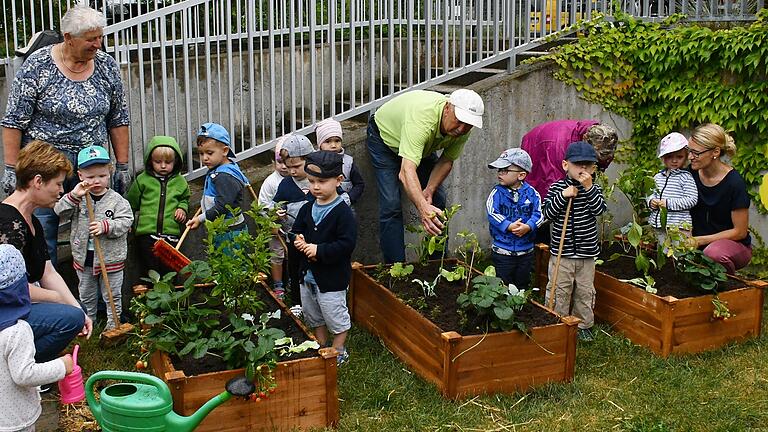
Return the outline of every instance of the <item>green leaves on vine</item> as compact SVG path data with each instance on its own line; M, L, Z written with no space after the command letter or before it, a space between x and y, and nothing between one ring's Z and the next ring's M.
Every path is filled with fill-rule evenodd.
M689 130L706 122L721 124L733 137L739 150L731 162L752 189L750 193L761 211L766 211L757 198L756 188L762 176L768 148L768 13L764 8L758 15L758 20L748 25L739 24L716 29L681 22L682 16L675 16L662 22L644 22L618 12L613 22L599 19L584 23L584 35L576 43L563 46L556 52L538 59L554 61L558 67L554 74L555 78L575 87L587 101L599 104L633 122L632 138L625 146L626 150L618 153L619 159L647 169L659 168L655 150L660 139L669 132Z

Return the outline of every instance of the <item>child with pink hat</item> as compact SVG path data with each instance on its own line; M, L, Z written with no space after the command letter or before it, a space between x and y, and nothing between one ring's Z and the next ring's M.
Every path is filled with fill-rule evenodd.
M332 118L328 118L317 123L315 130L317 143L320 150L338 153L343 156L343 165L342 169L344 178L341 183L341 188L343 192L341 196L349 206L353 206L362 195L365 186L364 181L355 164L352 155L346 154L342 144L342 128L340 123Z
M667 208L667 226L674 226L690 231L692 221L690 211L696 204L698 200L698 192L692 174L684 168L688 160L687 139L681 133L673 132L663 138L660 143L657 157L663 160L665 168L654 176L655 190L647 199L651 212L648 220L650 225L657 229L658 238L662 239L664 234L660 208Z

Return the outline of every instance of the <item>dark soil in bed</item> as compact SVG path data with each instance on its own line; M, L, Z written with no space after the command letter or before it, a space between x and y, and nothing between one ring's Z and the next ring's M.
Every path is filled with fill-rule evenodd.
M199 359L195 358L191 354L181 357L174 355L170 357L175 368L182 371L188 376L198 375L206 373L224 371L229 369L223 359L209 354ZM281 329L285 332L286 337L291 337L295 345L310 339L301 327L296 324L293 319L283 310L280 319L271 319L268 323L269 327ZM277 302L264 289L261 293L260 299L265 305L262 311L241 311L250 313L255 316L258 326L258 317L261 313L274 311L281 308ZM318 355L316 350L308 350L302 353L294 354L280 359L280 361L301 359L314 357ZM192 297L201 301L206 293L210 293L210 288L201 288L199 294L195 293ZM229 318L222 313L219 320L223 326L229 324Z
M668 261L661 269L652 269L650 274L656 282L655 288L659 291L655 294L661 297L670 296L677 298L685 298L711 294L711 292L689 284L682 274L676 272L672 264ZM619 243L607 244L603 245L600 259L606 261L596 269L619 279L631 279L637 277L642 277L641 273L635 268L633 250L627 254ZM720 284L718 291L726 291L746 287L744 283L730 278L728 281ZM631 255L631 257L622 257L609 261L609 258L615 253L626 255ZM647 255L651 258L655 258L655 251L649 251Z
M436 296L425 297L422 288L411 280L419 279L431 282L438 273L439 261L429 262L425 267L414 263L414 271L407 278L393 281L391 291L405 303L411 306L436 325L443 331L455 331L464 335L485 334L487 326L489 331L493 331L484 316L468 316L467 323L461 323L456 298L465 290L466 280L451 282L441 278L435 289ZM559 322L556 316L529 302L517 313L517 318L530 328L555 324ZM390 289L390 278L387 267L367 269L367 273L385 287ZM456 266L456 262L446 262L444 268L452 271Z

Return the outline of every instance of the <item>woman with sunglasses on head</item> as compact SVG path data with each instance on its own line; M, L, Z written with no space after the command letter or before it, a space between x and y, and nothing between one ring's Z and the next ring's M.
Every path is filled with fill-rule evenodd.
M734 156L736 149L733 139L721 126L713 124L705 124L696 128L689 140L688 149L691 166L698 193L698 202L691 212L693 227L692 238L707 256L724 266L730 275L738 269L745 267L752 258L751 239L748 231L750 198L747 192L746 184L740 174L731 166L722 160L723 156Z

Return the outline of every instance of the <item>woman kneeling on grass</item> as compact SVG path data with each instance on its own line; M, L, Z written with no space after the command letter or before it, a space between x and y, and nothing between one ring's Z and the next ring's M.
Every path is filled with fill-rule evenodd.
M724 266L729 274L733 274L736 270L745 267L752 258L751 239L748 231L750 198L744 180L736 170L721 159L723 155L731 156L735 155L736 147L731 136L727 134L721 126L713 124L705 124L695 129L689 140L688 149L693 177L698 191L698 203L691 210L693 239L699 248L703 247L704 254Z

